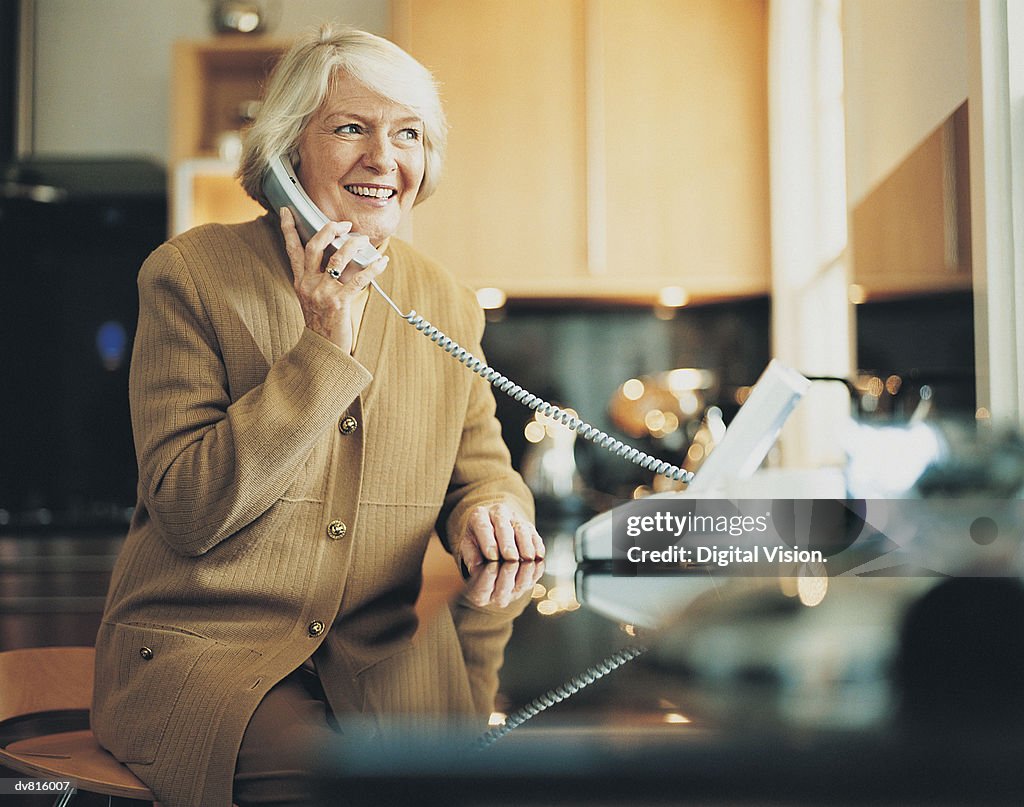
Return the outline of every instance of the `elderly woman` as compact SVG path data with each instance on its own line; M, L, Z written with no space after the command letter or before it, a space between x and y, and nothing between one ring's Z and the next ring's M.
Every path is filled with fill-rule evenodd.
M460 564L470 569L484 560L536 561L545 551L532 522L532 502L503 445L490 387L405 324L368 285L375 278L394 300L423 312L468 348L478 350L484 319L472 293L393 234L413 206L435 189L443 157L445 124L434 82L425 69L395 45L362 31L324 29L295 43L271 77L259 118L249 131L239 176L248 193L268 208L261 186L269 161L289 156L307 193L331 221L303 244L287 208L242 225L200 227L164 244L149 257L139 274L140 318L131 369L131 404L140 475L138 507L114 574L98 639L94 726L99 741L143 779L166 807L304 803L303 773L295 752L329 742L343 713L433 714L488 711L496 664L459 643L460 630L503 646L510 629L450 614L418 631L414 612L426 544L438 534ZM369 242L383 255L364 268L350 260ZM333 254L328 245L343 233L351 237Z

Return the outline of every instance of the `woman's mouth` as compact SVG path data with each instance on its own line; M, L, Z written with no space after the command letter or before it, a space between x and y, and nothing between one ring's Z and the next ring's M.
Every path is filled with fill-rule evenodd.
M364 198L388 201L397 194L396 189L384 186L353 184L343 186L346 190L354 195Z

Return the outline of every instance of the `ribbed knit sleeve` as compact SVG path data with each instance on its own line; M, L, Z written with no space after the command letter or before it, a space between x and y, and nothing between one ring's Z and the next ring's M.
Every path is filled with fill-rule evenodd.
M130 374L130 397L143 503L164 539L180 554L202 555L268 510L285 492L317 442L372 379L369 372L344 351L306 328L295 345L271 364L265 379L232 402L218 335L210 323L224 319L223 313L206 309L223 304L216 299L203 299L191 270L181 252L173 243L163 245L146 261L139 275L140 315Z

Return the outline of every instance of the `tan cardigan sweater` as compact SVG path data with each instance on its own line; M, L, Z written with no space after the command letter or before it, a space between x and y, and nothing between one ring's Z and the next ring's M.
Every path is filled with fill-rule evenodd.
M131 368L130 397L140 476L138 507L113 577L99 634L93 721L98 740L149 784L166 807L229 805L237 748L252 713L269 688L315 653L317 667L335 711L434 713L490 708L497 664L467 670L460 649L451 613L412 640L424 547L436 532L459 535L471 506L509 499L532 516L530 494L510 465L488 387L400 319L375 292L369 297L354 357L305 328L275 216L244 224L202 226L163 245L148 258L139 275L140 317ZM392 238L382 285L400 306L417 310L470 350L478 351L484 320L471 292L407 245ZM464 608L455 618L466 633L487 638L499 654L511 628L508 619ZM359 425L347 435L338 426L346 415Z

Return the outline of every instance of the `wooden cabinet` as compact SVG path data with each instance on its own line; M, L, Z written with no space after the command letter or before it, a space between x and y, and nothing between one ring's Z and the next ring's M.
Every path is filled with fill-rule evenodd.
M617 0L520 0L514 4L493 0L394 0L394 39L433 70L439 81L451 125L447 168L437 194L415 210L413 233L416 244L475 286L498 286L514 297L579 297L651 300L666 286L681 286L692 301L768 293L770 282L766 73L766 7L761 0L710 3L699 0L647 0L642 4Z
M679 284L698 297L767 293L770 284L766 24L765 5L745 0L725 2L646 0L642 3L606 0L591 5L598 15L604 88L603 117L606 186L607 274L624 272L653 285Z
M851 220L851 237L855 301L970 289L972 281L971 270L969 175L966 102L914 150L900 166L853 208Z
M247 196L233 175L237 167L238 138L253 104L259 100L267 76L287 46L286 42L258 37L226 36L207 40L175 42L173 54L172 103L170 230L172 234L206 222L228 223L248 220L262 213L262 208Z
M474 286L498 286L513 294L563 294L587 280L587 189L584 90L583 1L518 0L514 2L411 1L395 3L395 40L429 67L440 83L450 127L447 159L441 184L433 197L415 209L413 223L414 243Z

